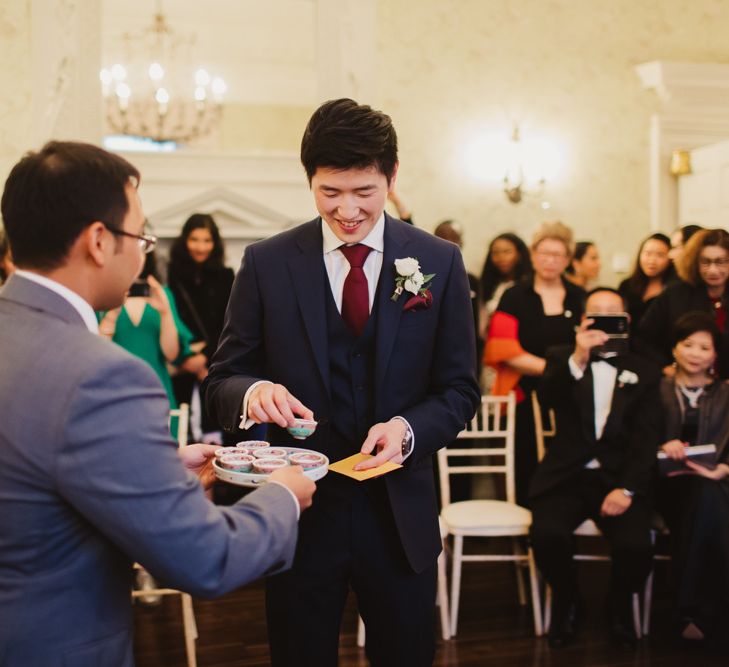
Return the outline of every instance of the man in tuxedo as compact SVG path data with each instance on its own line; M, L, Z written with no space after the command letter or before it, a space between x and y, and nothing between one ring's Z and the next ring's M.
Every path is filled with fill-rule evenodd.
M606 352L603 347L608 340L608 334L590 326L594 322L589 315L614 315L625 311L622 297L611 288L597 288L588 295L585 316L577 333L574 348L553 348L549 352L540 390L540 399L555 410L557 432L535 474L530 487L530 500L533 516L531 535L537 564L553 590L553 614L548 643L553 647L562 647L574 638L577 609L577 590L573 557L573 530L588 517L594 520L611 545L612 563L608 600L611 635L616 644L631 647L637 641L632 624L631 605L632 593L641 589L650 570L652 558L651 529L651 486L660 434L661 411L658 390L660 371L658 366L631 353Z
M312 509L302 520L295 564L290 574L274 577L267 584L268 626L273 666L336 666L341 616L350 584L367 629L366 652L372 665L431 665L434 652L433 628L437 557L441 549L432 466L433 452L453 440L473 414L480 398L475 377L475 342L467 278L459 248L384 213L387 194L395 184L398 165L396 135L389 116L345 98L324 103L311 117L302 139L301 156L320 217L247 248L232 292L220 345L213 359L206 389L209 406L228 431L256 422L269 424L269 439L280 445L304 444L336 461L360 452L376 455L359 466L364 470L391 461L404 467L380 478L362 482L332 472L320 482ZM318 420L316 432L304 443L293 441L285 429L297 415Z
M17 269L0 292L0 638L0 663L4 666L133 667L130 593L134 560L167 585L205 597L223 594L264 574L281 570L293 561L299 511L310 503L315 485L293 466L231 508L217 508L208 501L194 472L207 471L215 447L195 444L179 450L168 430L169 401L154 371L145 363L99 335L94 311L118 307L157 239L144 234L144 217L136 191L140 173L125 160L89 144L51 141L40 152L27 154L10 172L2 197L2 213Z

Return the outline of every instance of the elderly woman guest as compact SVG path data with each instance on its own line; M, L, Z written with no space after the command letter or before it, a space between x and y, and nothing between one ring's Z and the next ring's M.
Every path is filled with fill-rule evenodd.
M515 462L517 501L522 503L526 500L529 482L537 464L533 417L530 402L524 400L537 386L545 366L545 356L547 347L574 343L576 326L580 323L585 295L585 291L564 279L563 274L570 261L573 250L572 231L560 222L544 223L535 233L530 248L534 275L506 290L490 323L484 357L484 363L496 369L497 374L493 389L493 394L504 395L515 389L518 401Z
M726 287L729 276L729 233L722 229L700 230L693 235L686 246L681 262L676 267L682 281L669 286L656 298L643 317L638 332L643 342L666 368L666 372L671 372L672 328L680 316L690 311L702 311L713 315L721 336L717 351L717 372L721 378L729 378L729 296Z
M588 291L596 282L599 276L601 268L601 262L597 247L592 241L580 241L575 244L575 250L572 259L565 272L565 277L571 282Z
M669 238L661 233L654 233L644 240L640 247L632 274L621 282L618 289L627 305L627 309L631 317L631 332L638 330L639 324L648 308L654 300L665 288L668 284L677 280L674 267L669 257L669 252L671 247Z
M673 352L676 368L675 376L662 379L661 397L665 413L665 441L661 448L670 458L686 461L688 474L661 478L659 484L659 510L668 523L673 544L673 565L677 578L677 610L680 634L686 639L699 640L725 631L729 623L729 385L714 379L713 370L720 334L714 318L709 313L691 312L680 317L673 329ZM686 459L686 445L716 444L718 465L712 470Z

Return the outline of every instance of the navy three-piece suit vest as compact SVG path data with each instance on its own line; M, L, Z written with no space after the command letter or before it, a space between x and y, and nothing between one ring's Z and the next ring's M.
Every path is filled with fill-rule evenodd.
M361 337L356 337L344 321L338 310L327 281L325 288L331 395L331 419L332 449L342 451L342 458L358 452L374 420L375 392L375 338L377 315L377 297Z

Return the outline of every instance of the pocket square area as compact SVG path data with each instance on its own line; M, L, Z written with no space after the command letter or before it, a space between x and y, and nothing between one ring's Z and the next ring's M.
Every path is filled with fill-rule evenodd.
M403 312L424 310L431 307L433 301L433 297L430 290L426 290L424 295L417 294L411 297L404 305Z

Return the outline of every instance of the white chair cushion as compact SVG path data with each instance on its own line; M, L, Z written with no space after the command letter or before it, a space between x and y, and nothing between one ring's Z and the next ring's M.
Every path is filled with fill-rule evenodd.
M442 520L451 534L492 535L522 535L527 534L531 521L531 514L529 510L512 503L496 500L471 500L454 503L443 509L441 513Z

